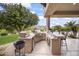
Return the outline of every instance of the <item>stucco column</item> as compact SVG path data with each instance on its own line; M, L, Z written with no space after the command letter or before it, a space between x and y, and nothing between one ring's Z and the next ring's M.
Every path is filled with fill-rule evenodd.
M46 20L46 31L48 32L50 28L50 17L47 17Z

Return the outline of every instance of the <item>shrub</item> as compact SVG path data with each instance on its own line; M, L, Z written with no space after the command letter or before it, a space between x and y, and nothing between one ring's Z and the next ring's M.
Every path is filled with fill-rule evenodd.
M46 30L43 28L41 28L40 31L43 32Z
M7 35L7 33L1 33L1 36L3 36Z
M0 35L3 36L8 35L8 32L5 30L1 30Z

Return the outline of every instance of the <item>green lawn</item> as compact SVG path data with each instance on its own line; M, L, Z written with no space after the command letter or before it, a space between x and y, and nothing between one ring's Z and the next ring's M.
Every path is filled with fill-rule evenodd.
M17 40L18 40L18 35L16 34L13 34L5 36L0 36L0 45L1 45L13 42Z

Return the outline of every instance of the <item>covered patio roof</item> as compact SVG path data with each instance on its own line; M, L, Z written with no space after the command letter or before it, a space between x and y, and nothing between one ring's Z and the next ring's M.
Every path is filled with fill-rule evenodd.
M48 4L43 4L44 8L45 6L44 11L44 16L46 19L46 27L47 33L49 31L50 27L50 18L53 17L51 18L58 17L79 17L79 3L74 4L72 3L46 3Z
M79 17L79 3L74 4L72 3L47 3L45 9L45 11L44 16L47 17Z

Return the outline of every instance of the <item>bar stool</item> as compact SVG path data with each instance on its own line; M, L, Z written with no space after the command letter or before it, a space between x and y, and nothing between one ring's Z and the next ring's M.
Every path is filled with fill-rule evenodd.
M66 50L68 50L67 43L66 38L67 40L68 32L66 32L64 37L61 38L61 41L64 41L64 43L61 42L61 46L66 46Z

